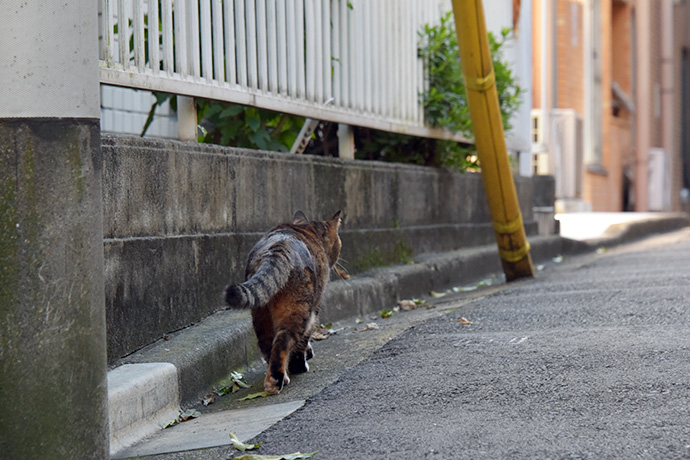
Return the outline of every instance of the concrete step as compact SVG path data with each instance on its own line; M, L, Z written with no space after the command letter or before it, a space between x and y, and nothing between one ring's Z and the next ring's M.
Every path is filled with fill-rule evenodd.
M171 363L143 363L141 364L125 364L107 373L108 387L110 446L110 456L115 459L120 458L123 451L143 438L159 431L163 425L179 416L179 393L177 368Z

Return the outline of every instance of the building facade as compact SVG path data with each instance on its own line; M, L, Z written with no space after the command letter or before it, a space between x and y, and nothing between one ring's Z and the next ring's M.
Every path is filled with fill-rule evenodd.
M688 103L690 2L683 0L546 0L533 2L533 123L540 131L533 136L534 152L544 152L537 155L538 170L556 175L560 211L675 211L687 206L689 181Z

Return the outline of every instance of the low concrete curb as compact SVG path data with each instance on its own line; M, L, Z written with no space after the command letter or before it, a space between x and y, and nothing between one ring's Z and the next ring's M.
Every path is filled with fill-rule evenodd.
M123 365L109 372L108 377L109 426L110 436L110 456L115 459L124 449L143 438L159 430L161 426L179 416L179 398L177 368L169 363L144 363Z
M170 407L191 406L197 404L204 395L212 391L214 385L221 386L232 370L244 371L259 363L261 358L254 336L249 311L221 311L190 327L172 334L122 360L119 366L109 373L109 401L111 414L119 414L116 429L111 419L111 443L115 442L119 450L143 438L160 427L161 416L154 410L130 411L119 406L134 404L138 396L129 394L138 391L130 383L143 368L126 365L150 363L172 366L175 370L179 388L179 397L164 383L171 378L167 373L150 374L146 396L160 401L161 412L167 414ZM427 296L432 289L439 291L453 286L468 285L501 271L501 265L494 245L437 254L430 254L419 257L414 264L377 269L356 276L349 280L330 283L324 299L320 320L325 323L361 316L393 307L399 299ZM661 214L660 217L611 226L604 237L583 242L565 239L558 236L530 237L532 259L536 262L548 260L560 254L575 254L596 250L599 246L612 247L654 234L676 230L690 225L690 220L686 214ZM111 375L116 373L119 377L111 379Z

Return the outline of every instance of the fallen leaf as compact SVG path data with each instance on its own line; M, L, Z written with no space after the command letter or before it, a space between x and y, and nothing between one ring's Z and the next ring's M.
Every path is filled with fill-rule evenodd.
M215 395L213 394L207 394L202 400L203 405L206 406L207 406L214 403L215 401Z
M598 247L596 251L597 254L603 254L609 251L607 247Z
M258 449L261 443L255 444L250 444L241 442L236 436L236 435L229 431L230 440L234 448L241 451L251 450Z
M248 395L244 397L239 399L239 401L251 400L263 397L265 397L270 396L265 391L261 391L263 392L253 393Z
M312 339L317 341L324 340L329 338L331 334L326 330L325 329L317 328L313 333L311 337Z
M364 322L365 321L361 318L357 318L355 321L356 324L363 324Z
M445 296L447 294L445 293L439 293L432 290L431 292L430 290L430 295L435 298L440 298Z
M452 290L457 293L458 292L467 292L476 290L479 287L475 285L476 286L469 286L457 287L453 287Z
M363 331L370 330L376 330L380 329L378 325L375 323L368 323L364 329L363 330Z
M350 279L350 276L345 269L337 266L335 267L335 271L342 279L346 280Z
M190 419L199 417L201 415L199 411L192 409L186 411L181 413L179 418L182 422L186 421Z
M298 452L290 454L284 455L269 455L247 454L243 455L239 457L234 457L233 460L295 460L306 459L311 457L315 455L318 451L310 453L304 453Z
M460 322L461 324L472 325L475 323L473 322L472 322L463 317L461 317Z
M231 374L231 378L232 382L242 388L247 388L251 387L244 381L244 378L242 374L238 372L232 372Z
M413 301L409 300L402 300L398 302L398 304L401 309L407 311L412 310L417 308L417 306Z
M190 420L190 419L199 417L201 414L197 410L191 409L184 412L180 411L180 415L175 419L168 422L163 425L162 428L165 429L183 422Z
M165 429L178 424L180 423L180 421L179 419L175 419L166 423L161 427L164 429Z
M229 385L225 386L215 392L219 396L224 396L229 393L234 393L238 391L242 388L250 388L250 386L245 382L242 374L235 371L230 373L230 379L231 383Z
M564 258L564 256L560 255L555 256L557 257L552 258L553 262L558 263L559 263L563 262Z
M389 310L385 310L381 311L380 316L384 319L392 317L392 316L397 313L393 310L387 309Z

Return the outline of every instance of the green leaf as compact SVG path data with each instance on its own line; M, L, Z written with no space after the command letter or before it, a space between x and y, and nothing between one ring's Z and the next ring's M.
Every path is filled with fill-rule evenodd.
M242 442L236 437L236 435L231 432L229 432L230 441L235 449L242 451L258 449L261 443L255 444L250 444Z
M435 298L440 298L445 296L447 294L445 293L439 293L432 290L431 292L430 290L430 295Z
M231 106L222 111L219 116L222 120L222 118L226 118L231 116L235 116L243 112L244 110L244 106L240 105L231 105Z
M311 457L315 455L318 451L310 453L304 453L298 452L290 454L282 455L269 455L247 454L243 455L239 457L234 457L233 460L295 460L306 459Z
M271 141L271 138L267 131L262 129L255 132L249 135L248 138L254 145L260 149L265 150L269 150L269 145Z
M392 316L397 313L393 310L388 309L386 310L381 311L380 316L384 319L392 317Z
M258 114L252 113L248 110L247 109L246 114L245 121L248 126L253 132L257 132L261 125L261 119Z
M270 395L264 391L262 392L261 392L250 394L244 397L239 399L239 401L251 400L263 397L267 397Z
M179 419L173 419L163 425L162 428L165 429L175 425L177 425L181 422L180 421Z

